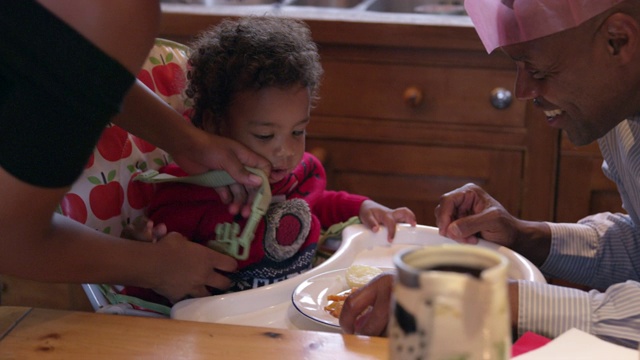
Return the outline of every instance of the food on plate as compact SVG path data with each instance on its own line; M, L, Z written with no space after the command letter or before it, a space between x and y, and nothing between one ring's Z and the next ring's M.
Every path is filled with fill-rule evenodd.
M361 287L365 285L378 275L382 273L382 270L376 267L365 265L351 265L346 271L345 275L345 279L349 287L353 288L357 288Z
M339 318L343 306L346 299L351 293L358 288L351 288L337 294L328 295L327 298L329 302L327 306L323 309L333 316Z
M329 302L328 305L323 309L333 316L339 319L344 302L350 294L359 288L365 285L375 277L383 272L382 270L376 267L365 265L351 265L345 272L345 279L349 289L343 291L336 294L331 294L326 297Z

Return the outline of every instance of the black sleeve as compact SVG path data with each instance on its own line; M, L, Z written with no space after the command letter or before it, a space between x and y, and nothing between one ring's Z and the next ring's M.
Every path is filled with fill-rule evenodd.
M102 131L111 118L120 111L122 100L135 79L133 74L43 7L32 0L3 0L0 4L0 87L0 166L17 178L33 185L45 187L62 187L72 184L82 171Z

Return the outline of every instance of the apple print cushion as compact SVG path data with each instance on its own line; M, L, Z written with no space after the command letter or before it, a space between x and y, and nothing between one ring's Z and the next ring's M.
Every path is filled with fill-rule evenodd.
M164 151L110 123L103 132L82 174L65 196L58 209L60 213L95 229L118 237L124 226L143 214L153 194L153 185L131 180L139 173L151 169L157 169L171 162L169 155ZM185 102L186 71L189 49L184 45L164 39L157 39L146 61L138 75L138 79L184 116L189 110L190 106Z
M163 39L156 39L155 45L151 51L147 60L136 77L181 114L185 114L191 107L184 93L186 86L186 74L188 55L190 51L187 46L171 41Z

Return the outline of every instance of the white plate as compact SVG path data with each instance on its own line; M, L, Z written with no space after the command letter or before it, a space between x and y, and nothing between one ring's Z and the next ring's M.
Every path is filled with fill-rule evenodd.
M329 303L327 295L334 295L349 289L345 279L346 269L339 269L316 275L304 281L298 285L292 294L292 302L294 306L301 314L318 323L334 328L339 328L339 320L324 309ZM385 272L394 271L392 268L384 268L379 268Z

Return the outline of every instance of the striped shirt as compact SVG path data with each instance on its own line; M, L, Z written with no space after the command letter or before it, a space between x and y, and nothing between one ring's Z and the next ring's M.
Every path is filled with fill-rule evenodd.
M526 331L532 331L550 337L555 337L574 327L597 336L608 341L635 348L640 341L640 217L640 119L640 115L621 123L598 141L604 160L602 167L605 174L617 184L626 214L601 213L583 218L576 224L558 224L550 223L552 238L550 255L540 269L547 275L587 285L595 289L588 292L571 288L520 281L518 331L520 335Z

